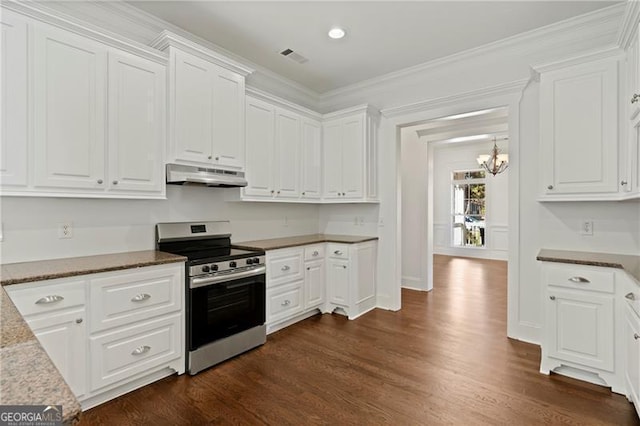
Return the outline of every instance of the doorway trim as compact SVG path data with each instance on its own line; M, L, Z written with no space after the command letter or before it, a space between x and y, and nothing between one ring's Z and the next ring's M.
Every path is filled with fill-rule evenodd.
M520 203L519 190L520 156L520 102L524 91L531 79L525 79L474 91L398 107L382 110L381 142L390 144L380 148L389 155L381 155L380 176L387 185L381 185L380 232L380 253L396 262L378 262L379 283L389 278L389 285L379 290L378 301L379 305L392 310L401 309L401 284L402 280L401 261L402 240L401 207L402 203L400 146L401 142L401 129L419 124L436 118L478 110L500 107L507 107L508 114L510 170L508 184L509 210L508 214L509 224L507 335L512 338L533 342L539 342L538 329L520 321L519 308L520 304L519 261L520 238L519 233ZM433 231L427 235L428 253L433 253ZM432 206L428 206L427 227L432 221ZM433 275L432 258L428 264L428 277ZM384 228L383 223L385 215L390 226Z

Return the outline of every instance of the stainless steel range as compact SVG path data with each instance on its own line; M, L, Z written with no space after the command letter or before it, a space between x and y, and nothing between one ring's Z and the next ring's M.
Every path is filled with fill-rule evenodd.
M186 315L187 371L192 375L234 356L265 343L266 339L265 312L265 252L237 249L230 244L230 223L225 221L205 222L160 223L156 225L157 247L161 251L182 255L188 258L186 265Z

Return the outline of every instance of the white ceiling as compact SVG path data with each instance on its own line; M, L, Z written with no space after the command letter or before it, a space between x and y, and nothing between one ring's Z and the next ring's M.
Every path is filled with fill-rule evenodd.
M129 3L315 91L321 93L469 49L614 4L613 1L414 1L402 2L358 1L354 2L266 1L133 1ZM288 47L308 58L308 62L300 65L282 56L278 53ZM347 36L341 40L330 40L326 33L333 25L346 28Z

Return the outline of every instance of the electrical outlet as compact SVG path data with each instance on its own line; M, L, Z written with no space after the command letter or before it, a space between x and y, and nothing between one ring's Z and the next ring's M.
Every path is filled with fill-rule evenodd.
M591 220L582 220L580 224L580 233L581 235L592 236L593 234L593 221Z
M361 216L358 218L359 224L360 226L364 226L364 218L365 217Z
M58 229L58 237L61 239L68 239L73 237L73 229L72 222L67 222L59 224Z
M354 224L356 227L359 223L358 222L358 218L356 215L354 218Z

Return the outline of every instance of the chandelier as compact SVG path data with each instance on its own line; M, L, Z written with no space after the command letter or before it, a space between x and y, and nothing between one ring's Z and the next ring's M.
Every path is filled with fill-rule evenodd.
M497 147L496 140L495 136L493 139L494 145L493 149L489 155L478 155L477 160L478 164L485 170L490 173L494 176L506 170L508 166L508 154L500 154L501 150ZM506 140L509 138L504 138L500 140Z

